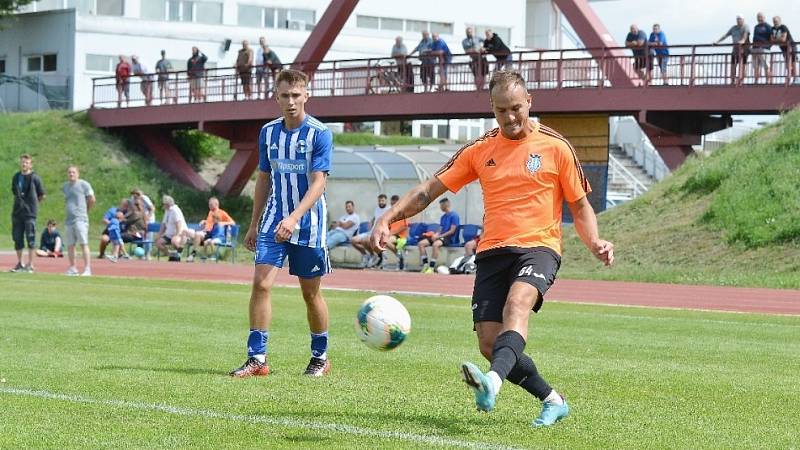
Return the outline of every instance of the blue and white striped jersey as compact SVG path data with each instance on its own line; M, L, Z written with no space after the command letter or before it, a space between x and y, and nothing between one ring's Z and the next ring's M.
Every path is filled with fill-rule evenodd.
M304 197L310 185L310 173L318 171L326 172L330 170L333 147L333 139L331 131L321 122L307 113L300 127L289 130L284 127L283 117L276 119L263 126L259 135L259 170L271 174L271 193L260 221L260 232L274 239L275 228L280 221L291 213ZM300 230L293 233L289 243L315 248L326 248L327 216L327 208L325 194L306 212L299 222Z

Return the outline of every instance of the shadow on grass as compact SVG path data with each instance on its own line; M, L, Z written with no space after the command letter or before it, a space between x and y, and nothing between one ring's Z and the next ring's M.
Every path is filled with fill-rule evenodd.
M227 371L214 370L199 368L186 368L164 367L146 367L110 365L106 365L104 366L99 366L94 368L95 370L112 371L117 371L132 370L154 372L175 373L191 375L207 374L210 375L220 375L229 376Z
M467 419L460 423L454 423L453 417L443 417L424 414L415 414L408 411L398 411L394 413L388 412L380 414L373 413L363 414L353 411L337 411L337 416L349 418L346 422L336 421L358 427L368 423L378 423L387 424L385 429L379 431L391 432L398 431L429 435L437 435L442 437L459 438L473 431L476 427L485 426L485 422L479 419ZM315 422L320 420L320 414L316 412L301 413L295 412L283 415L286 417ZM416 424L424 428L433 428L432 432L421 432L405 429L392 428L392 423L399 424ZM253 412L254 415L264 415L264 412Z

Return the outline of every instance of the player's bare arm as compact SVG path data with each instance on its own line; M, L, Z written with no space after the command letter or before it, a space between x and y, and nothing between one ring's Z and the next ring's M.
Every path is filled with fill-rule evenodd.
M254 251L255 247L257 231L260 219L266 206L266 200L270 194L271 184L271 174L267 172L259 171L257 175L253 203L253 210L251 218L250 225L245 237L244 242L245 247L250 251Z
M595 214L591 205L585 196L578 200L568 204L573 216L575 229L582 241L595 257L601 261L607 266L613 265L614 259L614 244L600 238Z
M311 183L307 191L300 202L291 214L279 222L276 227L275 234L275 238L276 242L283 242L290 239L291 235L300 219L319 199L325 191L326 187L327 172L316 171L311 173Z
M416 186L404 196L387 212L380 217L376 222L370 237L370 243L373 249L384 251L386 242L390 236L389 229L389 225L396 221L410 218L422 211L434 200L448 190L437 177L433 177Z

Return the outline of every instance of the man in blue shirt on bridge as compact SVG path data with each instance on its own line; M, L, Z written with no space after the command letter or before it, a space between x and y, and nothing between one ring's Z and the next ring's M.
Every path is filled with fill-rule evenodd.
M669 52L667 39L659 24L654 24L648 40L650 48L652 49L651 62L649 68L649 79L652 79L652 70L656 63L658 65L664 85L668 85L667 76L667 65L669 57Z
M452 54L444 39L440 38L440 34L435 32L431 34L433 42L431 46L431 54L438 57L439 75L439 91L447 90L447 69L452 60Z
M633 24L630 27L630 32L627 34L625 42L626 47L631 48L634 58L634 68L639 76L643 81L646 80L645 73L647 66L646 43L648 38L645 32L639 29L637 25Z
M259 170L257 176L251 225L244 239L244 245L255 253L255 266L249 308L250 329L247 344L247 361L229 374L234 377L267 376L270 370L266 360L269 327L272 319L271 290L278 271L288 256L290 274L297 276L306 306L311 338L311 358L304 374L311 376L324 376L330 371L330 362L327 354L328 340L328 309L320 291L321 277L331 271L326 245L327 207L324 194L333 150L333 139L331 131L317 119L305 113L304 107L309 95L307 90L308 78L302 71L284 70L277 75L275 96L283 116L264 125L259 134Z

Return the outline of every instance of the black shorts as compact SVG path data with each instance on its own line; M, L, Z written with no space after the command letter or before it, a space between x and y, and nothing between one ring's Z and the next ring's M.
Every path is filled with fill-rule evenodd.
M476 260L477 270L472 299L473 322L479 322L484 321L503 322L503 311L508 293L512 284L517 281L525 282L537 288L539 292L538 298L531 310L538 312L542 305L545 294L555 281L557 272L560 267L560 256L551 249L544 247L537 247L529 249L513 248L507 249L489 250L493 254L483 256L479 254Z
M25 240L27 240L28 248L32 249L35 248L36 230L36 218L12 216L12 236L15 246L15 250L21 250L24 248Z
M450 245L450 241L449 237L447 238L437 237L439 238L433 239L429 236L425 236L420 239L420 243L422 241L426 241L431 245L433 245L435 241L441 241L444 246Z

